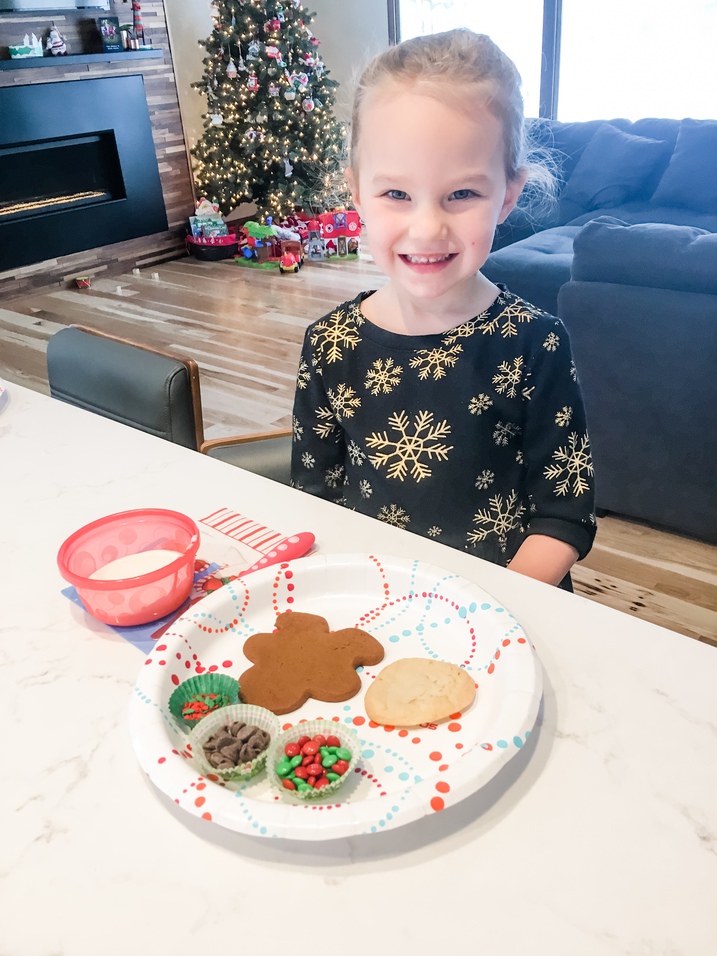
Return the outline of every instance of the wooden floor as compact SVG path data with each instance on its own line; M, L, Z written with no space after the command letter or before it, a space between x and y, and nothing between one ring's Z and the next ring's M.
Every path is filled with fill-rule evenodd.
M186 258L117 278L94 279L90 290L57 289L5 302L0 310L0 378L47 393L45 354L47 339L59 328L76 322L194 357L200 365L206 436L215 437L289 425L295 372L306 324L364 288L375 288L384 282L369 257L354 262L307 263L296 277L242 267L229 262L205 263ZM717 548L612 516L601 519L593 552L572 572L577 592L594 600L717 646Z

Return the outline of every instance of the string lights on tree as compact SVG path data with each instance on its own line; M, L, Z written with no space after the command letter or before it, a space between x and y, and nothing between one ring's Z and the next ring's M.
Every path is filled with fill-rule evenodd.
M260 217L281 221L298 207L321 211L332 197L322 195L318 171L339 170L346 131L333 115L335 82L330 79L319 52L319 42L308 27L313 16L296 0L214 0L214 32L205 40L198 41L206 48L204 79L194 85L208 98L203 135L192 151L197 191L219 205L225 215L244 202L255 202Z

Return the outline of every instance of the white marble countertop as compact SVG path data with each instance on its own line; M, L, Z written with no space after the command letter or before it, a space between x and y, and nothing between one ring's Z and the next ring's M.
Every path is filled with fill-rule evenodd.
M713 648L272 483L13 385L7 385L0 411L0 545L3 557L0 614L0 665L5 711L0 787L0 953L10 956L106 956L129 953L178 954L209 945L244 952L280 953L322 945L342 954L477 951L489 954L712 956L717 950L717 655ZM127 708L143 654L64 598L55 555L60 544L74 529L103 514L141 506L169 507L199 518L216 508L230 506L286 534L313 529L322 553L375 551L430 561L480 584L514 613L535 645L544 669L544 701L531 742L482 790L451 809L386 834L316 843L263 840L227 831L180 811L147 780L135 759L127 725ZM318 938L294 935L309 923Z

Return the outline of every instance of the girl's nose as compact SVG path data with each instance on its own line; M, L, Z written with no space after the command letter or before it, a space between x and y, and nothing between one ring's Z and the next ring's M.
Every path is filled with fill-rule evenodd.
M413 211L409 225L409 237L418 241L428 241L442 239L446 233L446 226L444 217L441 209L432 205L423 205L418 207Z

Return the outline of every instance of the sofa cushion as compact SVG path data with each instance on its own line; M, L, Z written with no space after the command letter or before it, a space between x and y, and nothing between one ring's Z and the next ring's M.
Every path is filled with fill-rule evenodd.
M601 216L608 216L616 218L629 224L646 223L650 222L686 226L692 226L711 232L717 232L717 213L713 214L698 212L693 210L664 206L654 206L643 201L634 201L615 207L586 213L569 221L566 225L575 226L583 225Z
M603 123L586 147L564 189L560 201L561 209L560 220L566 221L589 210L612 207L622 204L629 200L651 195L658 177L668 159L670 146L667 142L629 134L608 123Z
M509 290L539 308L551 314L556 314L558 290L570 277L570 269L573 256L573 241L580 228L563 226L550 229L505 247L490 255L481 271L490 281L504 283Z
M710 120L700 121L684 119L681 125L674 151L669 163L650 201L653 205L676 206L717 214L717 121Z
M571 276L573 280L599 282L717 295L717 234L691 227L651 223L630 225L610 217L600 217L588 223L580 230L574 241L574 255Z

